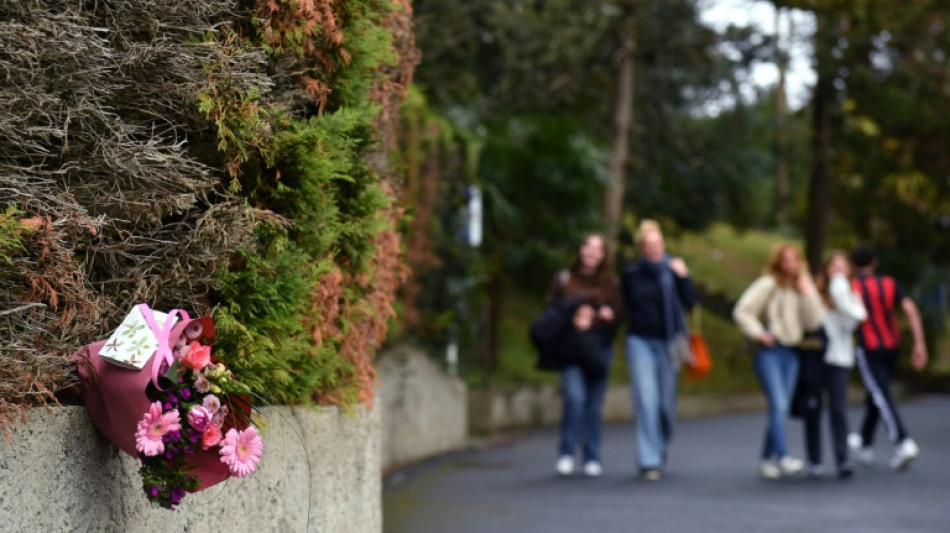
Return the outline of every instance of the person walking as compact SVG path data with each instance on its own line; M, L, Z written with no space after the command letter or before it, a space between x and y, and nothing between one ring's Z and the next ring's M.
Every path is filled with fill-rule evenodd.
M817 288L826 310L823 322L823 328L827 342L821 357L816 390L817 398L815 409L807 411L804 416L805 428L805 438L809 473L819 476L822 472L821 420L824 391L828 393L829 417L837 474L840 479L847 479L853 475L853 465L849 458L847 439L849 434L847 412L847 392L851 371L855 364L854 330L868 317L860 296L852 288L850 276L852 272L851 263L846 253L838 251L832 253L825 263L817 281Z
M822 323L824 312L820 298L799 250L793 245L785 243L776 247L769 258L765 272L744 291L733 311L733 317L745 336L757 344L754 365L755 371L768 403L768 417L759 471L763 478L774 479L799 473L804 467L803 461L788 454L786 435L786 421L799 370L799 359L795 349L807 331L817 329Z
M640 226L635 237L638 253L637 260L626 266L620 278L628 324L625 342L636 420L637 459L641 478L648 481L657 481L662 478L675 418L678 370L687 355L688 345L684 311L692 308L696 300L695 289L686 264L682 259L669 257L666 253L663 235L658 224L646 219Z
M861 295L869 317L859 330L859 346L856 353L859 372L868 392L865 415L860 434L849 435L849 445L857 460L869 464L873 459L873 443L878 421L882 421L895 450L889 465L896 470L904 470L919 454L919 448L916 442L910 438L898 412L891 391L891 384L899 354L899 332L895 310L899 305L908 321L913 338L912 365L918 372L926 366L928 356L920 314L916 306L892 277L876 274L878 263L874 249L869 244L861 244L851 252L857 275L853 282L854 289Z
M562 363L560 372L563 405L556 468L557 473L564 476L571 475L575 469L575 460L578 444L582 442L583 474L592 477L600 476L602 472L600 449L602 425L602 413L612 356L612 342L620 315L619 283L608 256L605 239L596 233L585 238L569 268L558 272L552 281L546 297L546 304L559 306L570 313L569 332L564 338L564 347L568 357Z

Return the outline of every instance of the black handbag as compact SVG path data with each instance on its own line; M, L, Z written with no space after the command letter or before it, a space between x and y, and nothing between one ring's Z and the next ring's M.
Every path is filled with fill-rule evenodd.
M559 371L569 364L571 355L569 337L573 330L572 321L574 311L579 304L568 299L562 298L545 307L533 321L529 329L529 334L531 341L538 353L537 368L540 370Z
M822 398L821 391L823 379L824 356L827 345L827 336L823 327L806 333L796 350L800 361L800 369L795 389L790 406L790 416L797 418L805 418L820 411Z

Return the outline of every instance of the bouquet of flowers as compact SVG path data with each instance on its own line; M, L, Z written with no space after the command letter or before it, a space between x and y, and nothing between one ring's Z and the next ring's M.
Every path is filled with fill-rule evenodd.
M188 492L203 490L231 476L244 477L253 473L260 461L263 449L259 433L250 424L249 388L234 379L232 373L214 357L212 349L214 334L213 323L209 317L190 320L184 311L174 310L159 324L151 310L143 304L137 308L159 345L139 370L122 363L112 363L112 357L121 358L121 349L108 356L100 354L113 340L94 343L85 347L76 355L81 379L81 395L95 425L117 446L141 460L140 472L146 497L165 508L174 509Z

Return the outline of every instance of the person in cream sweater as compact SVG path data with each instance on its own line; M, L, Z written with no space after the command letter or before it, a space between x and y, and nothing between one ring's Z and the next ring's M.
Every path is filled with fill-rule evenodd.
M733 317L746 337L756 343L754 366L757 377L768 402L768 417L759 471L763 478L775 479L796 474L804 468L803 461L788 454L786 438L786 422L799 371L799 359L795 349L807 331L817 329L822 323L825 312L820 296L809 275L801 253L793 244L783 243L776 247L769 259L764 274L752 283L741 296L733 311Z

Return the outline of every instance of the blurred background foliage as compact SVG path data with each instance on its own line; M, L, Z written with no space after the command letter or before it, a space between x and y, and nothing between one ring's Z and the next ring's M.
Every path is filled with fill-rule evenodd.
M943 331L946 320L950 185L945 146L950 137L950 75L950 6L931 0L908 6L858 0L822 1L775 0L780 17L792 9L815 20L807 48L819 77L806 104L790 110L784 84L750 87L748 81L752 68L769 63L783 71L788 65L787 45L758 27L729 25L715 30L700 21L701 2L694 0L604 0L580 1L418 0L414 2L417 42L423 57L415 76L416 110L438 124L439 149L414 158L452 198L441 196L433 203L408 199L411 209L440 222L430 229L430 266L413 274L428 286L464 287L464 298L446 288L444 299L403 295L402 306L416 309L415 325L401 331L442 355L449 341L461 342L462 372L475 384L549 382L556 377L535 372L526 332L552 274L567 263L585 232L611 230L603 205L612 190L608 161L618 147L614 123L624 50L632 50L632 76L630 129L622 140L628 153L622 168L623 212L617 237L618 263L632 258L632 230L643 217L659 219L668 233L671 252L685 256L702 288L703 325L724 372L704 384L687 385L697 392L746 390L753 384L743 343L728 314L737 295L759 273L771 248L782 239L797 242L814 257L867 240L879 247L883 271L894 274L923 308L936 375L950 368ZM474 248L465 243L465 192L467 185L479 186L485 197L484 244ZM615 378L624 379L621 357ZM444 164L446 149L454 155Z

